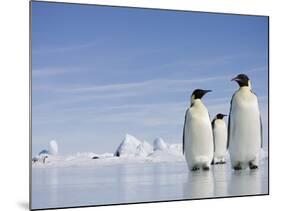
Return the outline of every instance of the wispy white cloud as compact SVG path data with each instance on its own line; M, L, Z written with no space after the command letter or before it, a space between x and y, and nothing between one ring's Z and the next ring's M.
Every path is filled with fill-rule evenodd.
M235 75L229 74L225 75L220 75L209 77L196 78L188 79L161 79L161 78L149 80L133 82L125 83L120 83L100 85L80 85L64 86L66 87L60 86L54 87L38 85L33 87L34 89L38 88L41 90L45 90L54 92L75 93L86 93L112 91L121 91L129 89L140 89L144 87L150 87L154 86L155 87L159 86L163 87L176 88L176 86L193 85L191 84L210 82L218 80L227 80L231 79ZM42 76L42 77L51 76L55 76L63 74L69 74L77 72L89 71L89 69L74 67L69 68L49 68L35 69L31 72L33 72L33 77L37 77ZM246 70L240 72L242 73L249 74L257 73L258 72L267 71L267 66L260 66ZM209 63L209 61L203 61L203 63ZM213 62L213 60L210 61Z
M211 77L199 79L182 80L180 79L176 80L168 79L159 79L143 81L139 82L127 83L111 84L105 85L83 86L75 88L67 87L56 87L48 86L34 87L34 91L39 88L40 91L44 90L48 92L55 92L57 98L48 100L47 102L35 103L33 105L35 109L45 109L49 107L56 107L62 105L70 105L77 106L77 103L93 102L102 100L104 103L108 101L108 99L111 103L114 99L118 100L122 98L135 98L144 97L149 100L149 97L153 98L157 98L158 94L164 94L172 92L182 93L191 92L195 87L199 87L204 85L208 82L212 82L218 80L223 80L229 76L219 76L215 77Z
M38 47L34 49L32 49L32 54L37 55L35 54L40 54L57 53L64 53L68 52L81 50L83 49L90 48L94 47L104 41L89 41L84 43L72 45L58 46L46 46Z
M36 108L41 108L39 107L47 108L48 106L69 105L76 103L76 107L78 103L89 102L99 100L103 100L103 101L124 98L128 98L145 96L146 97L150 96L152 97L162 93L162 94L174 92L181 93L191 92L195 88L201 87L206 88L211 84L218 83L219 80L228 80L234 76L232 75L217 75L219 76L205 77L201 78L181 79L156 79L141 81L125 83L120 83L101 85L83 85L61 86L52 86L34 85L33 89L40 91L44 90L51 93L55 93L59 98L49 100L47 103L43 102L32 105ZM66 70L62 69L63 70L58 69L58 70L49 71L43 70L38 71L37 75L44 74L61 74ZM259 71L263 71L265 67L261 67L248 70L248 72ZM231 89L227 88L223 90L229 92L235 91ZM79 69L72 69L69 71L76 71Z
M38 78L36 77L41 77L56 76L64 74L69 74L77 72L81 71L79 70L81 69L73 68L67 68L63 67L65 68L46 68L36 69L32 70L32 77Z
M86 107L66 108L58 112L54 112L54 122L57 119L61 119L61 115L69 117L64 120L68 121L72 119L81 119L88 122L105 123L139 123L152 126L154 124L154 126L166 124L182 124L182 120L186 110L189 106L187 102L181 101L183 102L151 103L140 103L120 105L107 105L100 107L95 106L93 107ZM217 98L205 103L212 117L219 112L229 113L230 99L226 98ZM262 113L265 113L267 108L266 106L267 100L266 96L259 97L261 104L260 108ZM43 114L39 116L36 116L44 118L41 120L50 120L50 114Z
M46 87L41 87L41 89L45 89L49 91L65 93L87 93L102 92L121 91L135 89L139 89L139 90L143 89L152 88L166 89L164 88L172 89L177 86L188 86L196 84L210 82L218 80L228 79L232 76L228 75L225 75L227 76L218 76L201 78L189 79L186 80L182 79L157 79L125 83L119 83L103 85L90 85L86 86L82 85L81 86L73 85L76 87Z
M76 106L72 104L100 100L115 99L127 97L131 97L136 95L135 93L131 92L125 92L123 93L116 93L101 95L90 95L74 96L76 97L71 96L63 97L58 99L48 100L48 102L43 102L36 104L33 105L33 108L36 109L43 109L55 107L63 105L70 105Z

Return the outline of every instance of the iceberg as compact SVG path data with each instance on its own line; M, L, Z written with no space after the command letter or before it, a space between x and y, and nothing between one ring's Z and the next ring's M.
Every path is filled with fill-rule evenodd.
M54 155L58 155L58 145L56 141L55 140L51 140L49 144L49 150L50 154Z
M119 146L118 147L114 154L114 156L120 157L123 156L131 156L136 154L137 152L137 148L142 142L133 136L129 134L126 134L123 140Z
M153 148L152 147L148 142L144 141L140 144L139 144L136 150L136 156L146 157L147 156L153 152Z
M156 138L153 143L153 150L155 151L159 150L162 151L167 149L167 145L162 138Z

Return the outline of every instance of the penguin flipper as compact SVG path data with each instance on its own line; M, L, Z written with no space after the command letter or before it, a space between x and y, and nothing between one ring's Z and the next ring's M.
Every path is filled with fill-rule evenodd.
M231 122L231 115L232 107L232 103L234 96L236 93L236 91L232 96L230 104L230 109L228 117L228 124L227 139L227 150L229 147L230 136Z
M212 127L213 130L214 128L215 120L217 119L214 118L211 123Z
M262 123L261 114L260 116L260 126L261 140L261 148L263 148L263 130Z
M184 142L185 144L185 131L186 119L187 113L189 109L188 109L185 114L185 118L183 128L183 132L182 145L182 151L184 155L185 149L184 151L185 146Z
M229 113L228 122L228 126L227 137L228 135L227 142L227 150L229 148L229 144L230 134L230 122L231 120L230 115Z
M211 117L210 114L209 114L209 117L211 122L211 126L212 126L212 134L213 134L213 148L215 153L214 124L215 124L215 121L216 119L215 118L211 121ZM209 112L208 112L209 113Z

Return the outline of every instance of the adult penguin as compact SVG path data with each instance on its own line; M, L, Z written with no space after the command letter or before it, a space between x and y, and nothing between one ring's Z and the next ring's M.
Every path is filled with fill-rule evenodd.
M259 157L260 149L262 146L262 125L260 113L257 96L252 92L251 86L251 82L247 75L243 74L240 74L231 80L238 82L239 88L232 97L228 125L228 144L232 166L234 170L239 170L244 169L249 166L250 169L257 169L259 164Z
M197 89L193 91L191 97L191 101L190 108L186 111L184 127L183 132L183 152L185 155L186 160L189 168L194 171L198 170L201 168L204 170L209 170L213 157L214 148L213 141L213 136L210 118L209 114L207 109L201 100L203 96L212 90L207 90Z

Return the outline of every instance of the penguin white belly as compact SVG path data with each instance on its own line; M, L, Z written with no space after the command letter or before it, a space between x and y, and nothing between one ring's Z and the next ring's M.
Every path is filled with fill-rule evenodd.
M217 119L215 122L213 132L214 136L215 148L214 156L215 160L220 161L224 161L224 159L227 149L227 130L226 125L224 121L220 119Z
M261 135L260 116L257 99L254 94L246 96L242 92L241 94L237 93L233 99L231 112L230 133L229 148L232 165L237 165L239 162L243 168L250 163L249 162L257 161L261 144Z
M188 112L186 116L185 135L185 157L188 164L189 168L209 166L212 160L214 148L213 147L213 138L211 125L208 112L206 108L202 107L196 108L191 107Z

